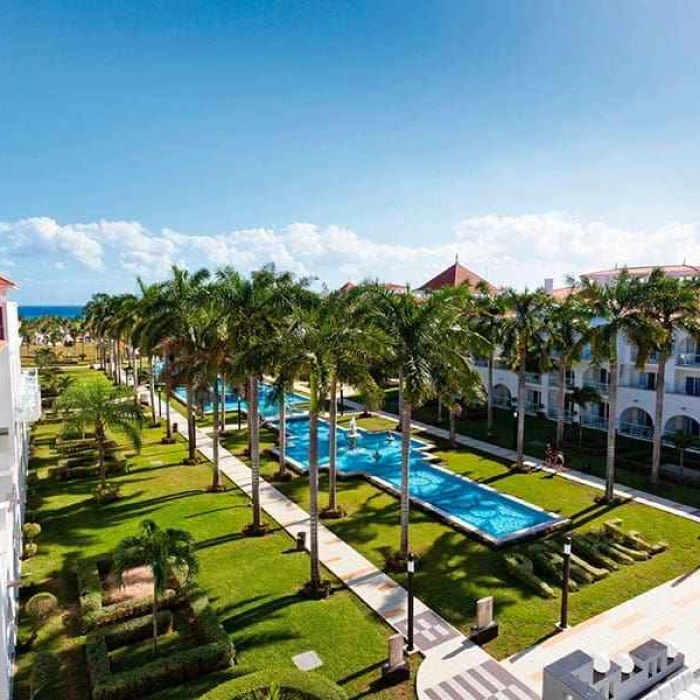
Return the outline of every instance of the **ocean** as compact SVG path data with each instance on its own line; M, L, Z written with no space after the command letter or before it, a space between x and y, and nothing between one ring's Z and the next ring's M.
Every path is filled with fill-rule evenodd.
M43 316L57 316L63 318L75 319L81 316L83 311L83 306L77 305L49 306L51 305L20 305L18 311L20 318L24 318L31 319Z

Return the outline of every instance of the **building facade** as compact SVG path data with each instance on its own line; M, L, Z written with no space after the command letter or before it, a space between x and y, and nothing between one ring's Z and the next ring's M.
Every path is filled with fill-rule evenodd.
M567 397L565 414L569 422L580 423L585 427L607 431L610 420L614 420L618 432L629 437L651 441L654 427L655 393L658 376L658 358L653 354L647 357L643 368L637 368L638 348L621 336L618 340L619 376L616 416L610 416L608 407L609 373L606 363L596 365L591 362L590 350L585 349L582 359L568 374L566 379ZM664 433L682 432L700 438L700 340L680 331L676 335L673 353L667 362L663 424ZM558 413L558 373L530 373L527 377L526 412L533 415L541 415L556 420ZM511 409L517 396L517 375L497 361L494 371L493 399L497 407ZM573 387L590 386L598 390L602 401L582 407L574 405L571 395ZM694 277L700 275L700 269L685 265L663 267L667 275L675 277ZM614 280L620 269L590 273L585 276L602 284L607 284ZM642 277L649 275L653 268L627 268L631 275ZM554 297L561 298L571 291L567 289L550 290ZM486 384L487 370L483 361L478 368Z
M0 700L10 699L18 612L18 594L21 569L22 533L26 495L26 479L29 456L29 431L31 423L40 417L41 401L37 370L22 370L20 363L20 341L17 305L7 298L16 285L0 276Z

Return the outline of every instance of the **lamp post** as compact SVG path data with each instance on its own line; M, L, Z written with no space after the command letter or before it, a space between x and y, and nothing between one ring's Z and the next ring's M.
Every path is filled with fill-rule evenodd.
M513 414L514 422L513 445L513 449L517 451L518 428L518 412L516 407L514 407Z
M560 630L566 630L568 627L568 600L572 544L572 540L571 536L566 536L563 547L563 565L562 592L561 611L560 620L557 626Z
M407 577L408 605L407 636L407 649L410 654L414 649L414 603L413 582L415 570L415 557L413 553L409 552L407 560Z

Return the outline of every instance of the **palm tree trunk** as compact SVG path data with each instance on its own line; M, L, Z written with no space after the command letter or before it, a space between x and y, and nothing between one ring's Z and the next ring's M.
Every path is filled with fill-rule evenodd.
M437 404L437 420L438 424L442 423L443 417L443 405L442 400L438 397Z
M286 399L285 392L281 390L279 401L279 434L278 438L279 442L279 471L278 473L280 477L285 477L287 472L286 469L286 443L287 439L286 432Z
M403 370L399 370L399 375L398 400L397 409L398 407L399 423L397 428L400 432L402 429L402 420L404 397L404 389Z
M261 527L260 484L259 430L259 397L258 380L255 375L250 375L249 381L248 429L250 442L251 476L253 517L252 528L253 532L259 532Z
M173 438L172 433L171 419L170 404L170 390L167 381L164 385L165 401L166 423L166 439L171 442Z
M659 351L657 378L655 400L655 414L653 438L651 475L651 482L653 486L657 486L659 482L663 434L663 417L665 394L665 375L667 359L667 355L666 351Z
M149 390L152 419L152 425L154 428L158 426L158 422L156 414L155 391L155 373L153 355L149 353Z
M330 390L329 425L329 500L328 509L331 511L337 511L337 380L335 376L331 379Z
M95 428L95 432L98 449L98 464L102 490L104 490L106 486L106 473L105 446L106 436L102 422L98 419Z
M122 367L120 342L118 338L115 342L116 346L116 381L117 385L121 385L121 371Z
M404 399L401 414L402 440L401 477L400 520L400 553L403 558L408 558L409 552L410 490L410 432L412 412L412 406L411 402Z
M139 383L139 373L136 367L136 348L133 346L131 355L132 359L132 373L133 389L135 405L139 406L139 395L138 391Z
M451 406L449 409L449 428L450 442L452 447L455 448L457 447L456 434L456 413L455 408Z
M321 581L319 557L318 536L319 515L318 502L319 483L318 460L318 385L315 371L312 371L310 377L310 390L311 394L309 412L309 478L310 500L310 588L315 589L320 587Z
M493 429L493 393L494 371L494 353L489 353L487 372L487 381L488 385L487 390L487 435L491 434Z
M196 459L196 445L195 422L195 416L194 393L192 383L190 380L187 385L187 412L188 434L188 460L190 463L194 463Z
M618 363L616 358L610 360L609 367L609 402L607 444L606 469L606 484L605 499L611 502L614 498L615 475L616 437L616 412L618 381ZM616 336L611 342L616 343Z
M563 357L561 357L558 372L558 377L559 383L557 397L557 407L558 411L556 429L556 448L560 450L563 445L565 418L566 388L566 374L567 366Z
M519 361L518 382L518 401L517 414L516 465L518 469L522 469L524 461L524 449L526 394L526 370L525 366L526 360L525 352L521 352Z
M212 491L217 492L220 488L219 450L219 395L218 376L214 380L213 397L213 413L212 417L213 427L212 442L213 462Z

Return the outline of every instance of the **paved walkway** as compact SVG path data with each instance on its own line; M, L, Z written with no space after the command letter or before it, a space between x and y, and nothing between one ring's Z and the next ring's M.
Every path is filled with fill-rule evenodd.
M630 499L638 503L652 507L695 522L700 524L700 510L644 491L625 486L617 485L614 492L620 497ZM485 454L492 455L507 462L516 462L517 456L515 451L458 433L455 438L458 444ZM570 481L591 487L601 491L605 491L605 481L601 478L572 469L568 469L563 472L557 472L558 475ZM413 421L412 426L430 435L444 439L449 441L449 431L420 421ZM553 469L546 467L540 459L525 455L525 463L533 467L551 473L555 473ZM376 414L391 420L398 420L398 415L382 411ZM363 410L363 406L345 398L345 404L357 410Z
M414 603L414 644L425 657L416 683L419 700L539 700L539 696L477 645L473 644L458 630L417 598ZM353 548L321 524L319 528L319 556L323 565L394 629L405 635L407 627L407 591ZM309 542L309 514L268 482L260 480L260 496L262 509L293 537L304 531ZM220 445L220 470L249 497L252 493L252 481L250 468ZM213 440L207 429L197 428L197 450L207 458L213 460ZM184 415L173 404L170 411L186 423Z

